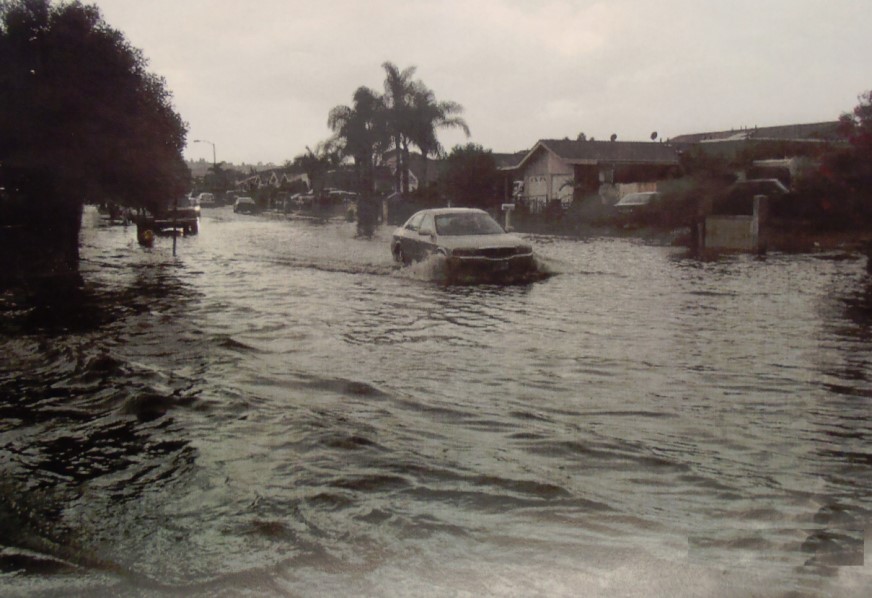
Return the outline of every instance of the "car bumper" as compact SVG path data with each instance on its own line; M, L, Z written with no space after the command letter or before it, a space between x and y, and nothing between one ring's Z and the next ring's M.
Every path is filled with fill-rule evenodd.
M481 256L449 256L446 261L448 274L452 279L465 278L477 279L484 278L511 278L525 275L535 270L535 265L533 254L526 254L497 258L492 258Z

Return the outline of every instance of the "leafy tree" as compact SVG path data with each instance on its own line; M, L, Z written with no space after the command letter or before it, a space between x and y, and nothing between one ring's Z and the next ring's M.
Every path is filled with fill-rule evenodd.
M499 200L499 187L500 179L492 152L477 144L470 143L463 146L455 146L448 158L448 165L446 177L447 190L455 205L472 206L486 208L493 207Z
M868 215L872 215L872 178L872 91L868 91L860 95L858 104L851 113L842 114L839 123L840 131L849 142L850 147L830 155L823 165L832 178L837 178L845 188L845 192L855 201L863 204L863 211Z
M163 79L146 71L147 62L140 51L130 46L124 35L104 22L98 8L75 1L55 5L48 0L6 0L0 3L0 124L0 198L4 220L41 233L40 247L63 253L68 266L75 271L78 260L78 236L83 202L113 201L124 205L156 209L188 191L190 173L182 157L187 126L174 110Z
M317 144L314 150L306 146L306 151L294 158L292 165L306 173L313 191L317 196L323 192L325 181L325 176L330 169L338 165L341 161L340 149L333 139Z
M230 181L233 172L224 168L225 162L222 161L214 164L207 169L211 172L211 176L207 176L205 182L211 191L224 194L230 186Z
M849 113L842 114L839 121L839 130L857 151L872 155L872 91L867 91L859 96L859 104Z
M795 203L799 214L824 226L848 227L867 226L872 222L872 90L859 95L859 103L851 113L842 114L839 120L839 130L847 143L830 147L820 160L820 168L803 174L796 182L797 199Z

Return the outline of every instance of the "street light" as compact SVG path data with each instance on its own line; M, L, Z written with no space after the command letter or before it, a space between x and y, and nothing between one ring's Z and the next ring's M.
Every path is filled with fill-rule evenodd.
M204 139L194 139L193 143L207 143L212 146L213 154L213 182L210 190L218 193L223 202L223 196L226 190L227 183L226 182L226 175L219 176L219 170L217 166L216 153L216 148L215 143ZM207 179L204 175L204 186Z
M207 140L196 139L192 141L195 143L207 143L211 145L213 150L213 167L217 165L215 143L212 142Z

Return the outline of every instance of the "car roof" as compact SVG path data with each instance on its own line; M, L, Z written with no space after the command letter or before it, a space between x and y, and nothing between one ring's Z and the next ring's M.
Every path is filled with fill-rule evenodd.
M434 208L421 210L415 213L418 214L431 214L435 216L438 215L459 214L470 213L487 213L482 210L477 208L455 207L449 207L447 208Z

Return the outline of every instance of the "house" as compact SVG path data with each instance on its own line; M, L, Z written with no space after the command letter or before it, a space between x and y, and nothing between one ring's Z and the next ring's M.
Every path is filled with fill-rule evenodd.
M512 153L492 153L497 169L497 170L503 174L503 197L505 202L509 202L519 193L521 186L521 180L515 180L515 174L521 163L530 150L523 150Z
M237 190L250 192L259 189L286 189L294 185L304 184L308 189L309 183L307 175L292 168L284 167L252 173L236 180L235 187Z
M815 123L734 129L728 130L680 135L670 139L669 143L674 145L695 144L717 144L728 143L732 144L745 141L781 141L834 142L842 139L838 131L839 121L826 121Z
M815 156L828 149L831 145L844 143L845 139L840 134L838 120L813 123L736 129L681 135L672 138L668 142L682 151L698 151L710 156L718 156L730 161L752 154L758 159L788 159L799 156Z
M527 205L533 213L543 210L550 202L557 201L567 208L575 199L596 193L612 202L617 201L623 194L634 191L656 190L656 182L679 173L679 154L672 145L660 142L634 142L575 140L559 140L540 140L516 163L512 163L519 154L505 155L506 160L497 168L506 175L506 192L509 188L508 179L512 180L512 195L515 201Z
M670 143L689 156L697 155L722 159L733 170L737 180L764 178L776 178L789 187L798 174L817 165L819 157L835 145L845 144L846 140L839 132L839 121L826 121L814 123L736 129L681 135L670 139Z
M408 157L409 161L408 167L409 173L409 192L413 191L417 189L429 186L437 182L444 174L447 168L447 161L438 159L428 158L424 158L420 153L410 152ZM390 171L394 177L396 176L397 164L397 152L393 150L383 153L383 163Z
M249 192L258 189L261 185L261 181L260 176L256 174L250 175L236 180L235 185L236 190Z

